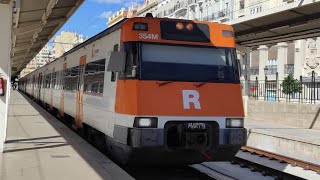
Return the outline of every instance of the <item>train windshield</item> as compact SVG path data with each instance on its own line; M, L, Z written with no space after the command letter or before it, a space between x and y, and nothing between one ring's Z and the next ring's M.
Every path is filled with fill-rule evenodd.
M140 78L146 80L178 81L201 82L235 82L236 80L234 64L235 64L235 49L229 48L206 47L177 45L144 44L141 44L141 61Z

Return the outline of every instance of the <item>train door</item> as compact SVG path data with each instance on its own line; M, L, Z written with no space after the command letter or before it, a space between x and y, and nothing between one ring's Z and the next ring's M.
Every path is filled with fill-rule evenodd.
M84 86L84 77L86 61L86 56L81 56L83 57L80 57L78 69L78 74L76 94L77 98L76 99L76 113L75 122L76 128L82 128L83 110L83 104Z
M27 86L30 80L26 79L25 83L24 84L24 92L27 93Z
M40 100L41 102L41 93L42 79L42 73L39 73L38 80L38 87L37 92L38 90L37 94L38 98L37 96L39 102Z
M64 63L63 65L63 69L60 75L60 81L61 79L60 84L61 91L60 98L60 117L63 118L64 116L64 94L65 84L65 80L64 78L66 73L67 67L67 63Z
M35 92L34 94L35 88L35 75L33 75L31 83L32 88L31 86L31 94L34 98L35 96Z
M49 104L51 112L53 109L53 91L56 79L55 68L56 67L53 67L51 75L49 90L50 92L50 104Z
M41 96L42 105L45 105L45 101L46 91L48 90L46 90L48 74L44 74L46 75L43 75L43 81L42 79L43 83L42 81L43 85L42 83L41 95L40 98Z

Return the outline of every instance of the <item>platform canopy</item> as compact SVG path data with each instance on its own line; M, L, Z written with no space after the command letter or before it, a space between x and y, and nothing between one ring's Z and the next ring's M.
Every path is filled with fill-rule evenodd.
M13 11L12 36L12 45L11 56L12 76L17 75L36 55L62 26L80 6L84 0L17 0L13 1L14 7ZM3 3L9 3L11 0L0 0Z
M320 37L320 0L303 0L301 1L287 1L287 5L280 5L264 12L264 11L257 14L252 15L243 17L229 22L227 23L232 25L235 31L236 40L238 45L249 47L256 47L260 45L272 45L281 42L287 42L295 40L317 37Z

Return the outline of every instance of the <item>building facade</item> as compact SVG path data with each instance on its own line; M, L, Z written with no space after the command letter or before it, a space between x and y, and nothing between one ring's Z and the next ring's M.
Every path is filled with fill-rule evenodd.
M84 38L83 35L78 34L74 32L64 31L62 31L61 34L53 38L51 44L52 42L52 55L53 59L55 59L61 57L64 53L68 51L77 45L85 41L88 38Z
M122 20L126 18L139 17L143 17L148 13L156 14L157 12L158 5L159 1L157 0L145 0L144 3L144 4L136 6L137 7L133 6L129 7L127 11L125 8L123 8L116 12L108 18L107 26L110 27L114 25Z
M119 11L118 11L112 15L108 18L107 26L110 27L122 20L129 17L131 14L132 16L133 17L136 12L136 8L130 7L129 10L125 10L125 8L123 8ZM132 13L129 13L130 12Z
M40 51L30 62L26 67L26 68L21 71L20 76L21 77L23 77L28 74L32 72L38 68L41 67L50 62L53 60L53 56L52 55L51 50L48 45L47 43Z

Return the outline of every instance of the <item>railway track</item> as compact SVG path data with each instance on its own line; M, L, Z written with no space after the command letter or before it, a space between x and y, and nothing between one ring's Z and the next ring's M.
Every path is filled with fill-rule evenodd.
M267 157L271 159L272 160L277 160L282 163L285 163L290 164L293 166L297 166L302 168L306 170L310 170L320 173L320 165L315 164L308 162L296 159L289 157L284 156L270 152L246 146L245 146L240 149L244 152L249 152L253 154L259 155L261 157Z
M138 180L211 180L215 178L213 178L207 174L203 173L200 171L189 166L183 166L179 167L152 167L132 168L123 168L124 170L134 178Z
M275 179L279 180L304 179L320 179L319 169L319 165L314 164L296 159L269 152L254 148L248 147L242 147L241 150L233 160L229 162L207 162L200 164L192 165L192 167L216 179L225 179L229 180L239 179L243 179L247 180L252 179Z
M212 179L231 180L246 179L244 180L255 179L285 179L283 180L292 179L320 179L320 167L319 165L284 156L270 152L246 146L243 146L233 161L227 162L207 162L200 164L170 168L168 167L159 167L137 168L131 168L123 167L130 175L139 180L150 179L161 180L159 179L172 180L208 180ZM280 169L274 168L275 165L271 165L267 166L263 161L259 163L262 158L265 161L271 161L275 164L280 164L284 166L300 167L304 171L308 172L312 171L311 175L304 177L299 174L298 170L296 174L291 174ZM108 156L96 143L87 141L97 148L101 152ZM66 124L70 129L74 131L74 129ZM252 156L260 160L253 160ZM55 116L58 120L59 117Z

